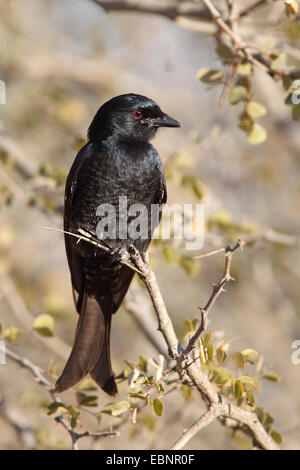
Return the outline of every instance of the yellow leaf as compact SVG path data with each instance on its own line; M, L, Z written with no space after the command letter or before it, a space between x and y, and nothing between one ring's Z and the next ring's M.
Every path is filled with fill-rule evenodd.
M252 128L248 134L248 140L251 144L256 145L263 143L267 138L267 131L260 125L256 123L255 122Z
M15 343L19 341L20 335L20 330L12 326L4 330L3 335L4 338L8 341L12 343Z
M247 113L250 117L254 119L262 116L266 114L266 108L262 105L259 103L255 101L251 101L247 104L246 109Z
M35 320L33 324L33 329L38 333L43 336L50 337L54 336L54 321L53 317L47 314L43 314L38 316Z
M203 68L199 70L197 74L197 78L204 83L209 84L213 84L218 82L223 78L223 74L221 71L215 70L211 70L207 68Z
M158 398L156 398L153 402L153 406L152 404L153 410L157 416L162 416L163 412L163 405L162 401Z

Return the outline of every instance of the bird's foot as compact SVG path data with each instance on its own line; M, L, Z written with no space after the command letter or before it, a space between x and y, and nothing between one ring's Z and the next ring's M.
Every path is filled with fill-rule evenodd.
M110 246L110 255L112 263L115 264L122 262L120 261L125 261L129 259L128 253L126 249L123 247L118 247L120 246L112 248Z

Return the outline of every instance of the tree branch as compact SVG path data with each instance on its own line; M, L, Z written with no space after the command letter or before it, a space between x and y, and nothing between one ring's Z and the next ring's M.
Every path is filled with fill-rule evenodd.
M131 247L129 254L133 263L135 263L141 273L140 276L145 283L151 298L158 321L159 329L165 338L171 358L176 359L180 376L182 371L181 364L186 359L185 371L198 390L205 402L211 412L204 418L200 419L199 430L203 428L207 418L209 423L216 417L230 418L246 426L252 436L253 440L259 448L273 450L278 448L272 438L268 435L255 414L232 404L218 394L217 390L211 383L198 364L194 348L186 355L178 340L171 321L166 309L154 274L148 263L144 260L136 249ZM242 246L242 242L238 241L237 245L232 249L227 248L227 252L224 278L228 281L230 277L230 271L231 256L236 250ZM208 301L210 307L215 299ZM190 437L195 434L191 430Z
M140 1L136 0L91 0L95 3L107 11L122 11L153 14L163 16L175 21L179 17L191 17L206 20L210 20L209 11L198 4L193 2L188 2L188 1L179 3L169 2L162 2L158 0L144 0Z
M28 359L20 356L9 349L4 347L0 341L0 352L7 356L13 361L30 372L38 383L46 389L50 394L52 399L57 402L60 402L60 400L53 392L53 384L42 374L41 369ZM109 432L111 431L99 432L100 433L94 432L85 431L82 433L78 433L74 431L65 418L61 415L53 418L62 425L67 431L71 438L72 442L72 450L78 450L78 440L84 437L91 437L98 438L111 436L115 437L121 435L115 431Z
M213 405L197 420L185 431L183 433L181 437L175 442L171 448L171 450L180 450L201 430L206 427L212 422L225 413L225 405Z

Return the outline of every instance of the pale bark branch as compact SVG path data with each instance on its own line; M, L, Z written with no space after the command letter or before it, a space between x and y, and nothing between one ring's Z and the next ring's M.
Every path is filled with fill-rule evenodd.
M219 394L217 390L205 374L200 367L193 348L186 356L178 340L171 321L162 298L154 273L145 259L144 261L138 251L132 246L129 253L133 262L141 272L140 277L144 281L147 288L156 313L160 330L167 344L169 352L171 358L176 360L178 365L178 371L181 378L182 370L182 362L186 359L185 369L183 369L196 387L203 398L209 410L212 409L209 422L215 418L211 419L215 412L221 418L230 418L247 427L256 445L263 449L274 450L278 448L276 444L271 437L266 432L255 414L251 412L238 407L232 404ZM239 240L234 248L227 247L227 252L224 277L228 281L230 278L230 270L231 256L243 244Z
M194 2L188 1L179 3L169 2L162 2L159 0L141 0L143 1L135 0L91 0L96 4L108 11L122 11L140 13L154 14L166 17L173 20L181 16L184 17L191 17L206 20L210 20L210 16L208 10L204 7Z
M234 405L219 394L217 389L209 380L207 376L202 370L200 366L195 347L183 349L178 339L164 302L154 273L148 262L147 255L143 258L137 249L132 245L128 251L120 254L120 262L128 261L135 266L139 276L146 286L148 291L158 320L159 330L162 334L165 340L169 352L170 358L176 360L179 377L182 378L183 373L186 373L201 395L209 410L213 410L209 416L219 412L221 408L220 418L230 418L247 427L255 445L263 449L274 450L279 448L269 434L268 435L256 416L256 414L238 407ZM232 255L239 249L243 247L244 243L240 238L234 247L227 246L225 249L225 267L222 280L214 290L207 303L204 309L209 310L224 287L225 283L229 282L231 278L230 271ZM86 235L85 241L94 245L98 245L99 249L107 249L102 242ZM84 236L85 232L81 230L79 236ZM199 331L204 327L201 325Z
M235 0L227 0L229 7L229 16L228 18L216 8L211 0L200 0L205 5L200 7L200 2L186 2L176 3L172 2L162 3L157 0L142 1L136 0L91 0L107 11L131 12L160 15L176 22L182 27L201 32L205 34L215 34L216 30L211 28L212 24L215 24L219 30L230 38L237 51L241 53L247 61L257 68L273 77L284 74L277 72L272 69L268 59L261 54L253 54L249 52L249 47L242 39L238 31L238 21L242 18L246 17L251 13L260 7L268 3L268 0L260 0L245 8L237 11ZM298 70L284 72L292 77L297 78L300 73Z
M186 444L200 431L214 421L219 417L225 412L225 405L213 405L198 419L186 430L185 430L180 438L175 442L171 448L171 450L180 450L185 447Z
M7 357L20 366L28 370L33 376L37 383L44 387L50 394L53 401L60 402L60 400L53 392L53 384L43 375L42 370L31 361L27 358L23 358L23 357L17 354L6 347L4 349L3 343L0 342L0 352ZM67 431L71 438L73 450L78 450L78 440L84 437L93 437L98 439L104 437L115 437L120 435L119 432L113 431L97 432L93 432L85 431L81 433L78 433L72 429L67 420L62 415L54 417L55 421L59 422Z

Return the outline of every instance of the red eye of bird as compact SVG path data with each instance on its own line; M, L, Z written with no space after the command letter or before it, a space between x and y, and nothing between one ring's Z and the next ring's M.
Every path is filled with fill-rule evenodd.
M141 119L143 117L143 113L139 110L137 109L133 111L133 116L137 119Z

